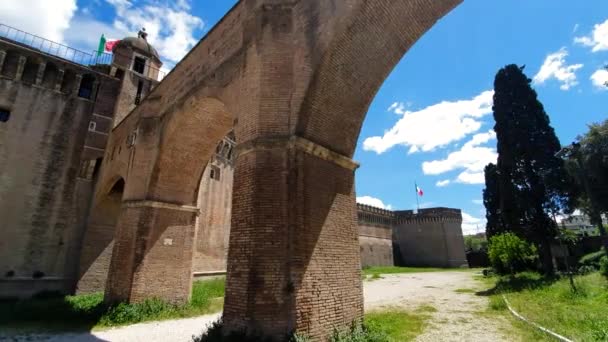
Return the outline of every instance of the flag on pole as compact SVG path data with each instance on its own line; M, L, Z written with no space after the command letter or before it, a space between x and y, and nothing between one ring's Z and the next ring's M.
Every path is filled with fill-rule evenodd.
M422 189L416 185L416 191L419 196L423 196L423 194L424 194Z
M100 56L105 52L107 52L111 53L114 47L120 40L116 39L106 39L104 35L102 34L100 41L98 46L97 55Z

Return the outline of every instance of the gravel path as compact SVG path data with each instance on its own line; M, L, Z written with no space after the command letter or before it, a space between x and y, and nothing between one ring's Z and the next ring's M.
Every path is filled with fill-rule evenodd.
M431 313L430 324L417 340L422 342L435 341L515 341L513 335L508 335L511 330L509 322L504 318L479 315L487 306L487 297L478 296L470 291L481 287L473 278L473 272L456 272L437 272L391 275L383 275L381 279L364 282L365 307L367 311L381 308L398 306L413 310L423 305L431 305L438 311ZM219 318L220 314L216 314L193 318L159 322L143 323L125 327L87 333L54 335L31 335L7 338L0 333L0 341L31 341L74 342L85 341L140 342L191 341L192 335L200 335L204 329Z
M372 310L384 307L403 307L414 310L423 305L430 305L438 311L431 313L430 324L416 340L422 342L433 341L476 341L517 341L518 339L509 333L512 329L508 319L480 314L488 307L488 297L478 296L474 292L481 289L481 284L474 280L472 272L454 272L436 272L393 275L382 275L383 279L366 282L364 287L366 311Z

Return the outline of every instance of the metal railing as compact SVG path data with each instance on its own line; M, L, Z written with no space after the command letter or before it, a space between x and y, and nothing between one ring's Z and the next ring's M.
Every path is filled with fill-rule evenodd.
M89 67L93 65L110 65L115 55L107 52L99 53L95 51L90 53L67 46L18 29L4 24L0 23L0 37L15 43L29 47L44 53L64 59L74 63ZM147 65L145 69L153 71L147 74L158 74L157 80L162 80L166 73L157 68Z

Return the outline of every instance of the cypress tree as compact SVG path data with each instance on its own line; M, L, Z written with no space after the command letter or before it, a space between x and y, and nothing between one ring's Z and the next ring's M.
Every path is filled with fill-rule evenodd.
M510 231L532 242L537 245L541 262L546 273L553 273L553 266L550 245L557 233L557 227L553 219L555 214L560 211L567 199L566 192L569 179L564 168L563 161L555 155L561 147L558 139L543 108L530 84L531 80L523 73L523 67L508 65L498 71L494 84L495 89L493 110L496 123L494 129L497 136L497 145L498 159L494 170L492 166L486 167L486 179L490 181L486 188L488 217L492 219L490 231Z

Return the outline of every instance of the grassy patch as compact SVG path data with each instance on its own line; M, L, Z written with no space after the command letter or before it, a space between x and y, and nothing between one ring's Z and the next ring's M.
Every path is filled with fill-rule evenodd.
M582 276L576 276L575 281L577 291L572 291L567 279L544 278L537 274L531 273L523 273L513 277L495 278L496 286L485 294L490 294L490 309L496 311L503 311L507 314L506 307L500 295L506 295L514 310L528 319L570 339L579 341L601 341L608 340L608 290L606 281L598 273ZM524 323L516 323L515 326L526 330L535 337L543 335Z
M430 315L427 313L436 311L435 307L427 306L418 308L414 313L395 308L382 311L373 311L365 315L365 324L370 330L379 332L387 337L386 341L410 341L423 332Z
M386 266L376 266L372 267L366 267L362 270L365 275L382 274L389 274L412 273L430 272L453 271L471 271L471 269L465 268L439 268L417 267L408 267Z
M454 292L459 293L475 293L476 291L475 289L465 288L461 288L454 290Z
M355 324L349 329L345 331L335 331L329 339L329 342L386 342L397 341L402 342L411 341L423 331L430 316L427 312L432 312L436 309L430 306L418 308L415 312L405 311L399 308L389 308L370 312L366 314L363 325ZM254 335L250 335L244 332L237 332L224 337L222 321L217 321L205 334L193 338L193 342L230 342L267 341L262 336ZM310 342L311 340L304 336L294 336L286 339L292 342Z
M22 330L89 330L93 328L100 328L124 325L148 321L191 317L221 311L223 303L222 298L224 294L224 279L214 279L214 280L195 282L193 286L191 303L179 306L169 304L157 299L150 299L140 303L130 304L122 303L112 307L106 307L103 302L103 294L99 293L87 295L67 296L39 296L35 298L24 300L9 300L0 302L0 328L4 327Z

